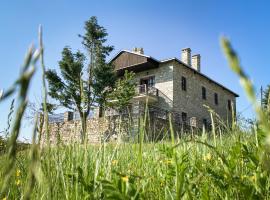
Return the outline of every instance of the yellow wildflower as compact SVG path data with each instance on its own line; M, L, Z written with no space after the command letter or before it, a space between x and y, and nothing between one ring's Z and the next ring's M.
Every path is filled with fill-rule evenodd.
M172 160L168 159L169 160L165 160L164 163L168 165L172 164Z
M117 165L118 164L118 160L112 160L112 165Z
M16 177L19 177L21 173L21 172L18 168L16 171Z
M254 175L250 177L250 180L254 182L256 181L256 175Z
M129 179L128 176L123 176L122 179L123 182L128 182Z
M7 198L5 197L1 200L7 200Z
M202 160L207 161L211 160L212 157L210 153L207 154L207 155L202 158L204 159Z
M20 180L16 180L15 183L18 187L21 183L21 181Z
M241 178L243 180L247 178L247 176L246 175L242 175Z

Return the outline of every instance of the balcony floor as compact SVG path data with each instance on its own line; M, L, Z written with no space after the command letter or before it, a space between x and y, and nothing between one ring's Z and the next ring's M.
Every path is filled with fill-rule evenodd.
M158 97L157 96L142 94L140 94L138 95L132 98L134 99L131 100L135 101L146 102L148 98L148 103L154 103L158 101Z

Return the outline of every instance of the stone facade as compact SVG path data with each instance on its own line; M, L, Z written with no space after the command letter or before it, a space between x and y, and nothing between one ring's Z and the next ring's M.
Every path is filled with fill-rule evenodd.
M140 85L140 80L147 77L154 77L154 87L158 89L160 93L159 95L160 97L156 103L154 103L154 106L167 110L171 110L173 109L172 105L173 95L173 63L163 63L165 64L160 64L159 68L152 69L136 73L135 76L135 80L137 85Z
M216 112L221 118L225 122L229 121L231 124L232 114L232 108L230 111L228 105L228 100L230 100L234 106L234 114L236 109L236 100L235 95L201 75L191 69L176 61L174 61L174 73L173 71L174 78L173 101L173 106L175 111L180 113L184 112L187 113L188 119L192 117L196 117L198 123L201 127L204 119L210 124L210 115L208 109L204 105L208 106ZM181 80L182 76L186 78L186 91L181 90ZM206 91L206 99L202 99L202 87L204 87ZM218 96L218 103L216 106L214 98L215 92Z
M196 55L192 57L194 66L189 66L177 59L171 59L160 62L158 68L151 69L137 72L135 77L137 85L140 85L140 80L146 77L154 77L155 81L154 87L158 89L160 93L158 100L156 103L152 103L151 105L162 109L178 113L181 119L182 112L187 114L187 123L190 123L190 119L196 120L196 127L202 127L204 123L208 124L211 122L208 107L215 111L220 117L224 123L230 125L232 119L232 115L236 113L236 94L230 91L221 85L210 79L200 72L200 55ZM190 49L184 49L182 57L188 60L190 57ZM186 78L186 91L182 90L182 77ZM205 87L206 97L203 100L202 93L202 87ZM215 93L217 94L218 102L216 105L215 101ZM229 102L233 108L229 110ZM185 61L189 63L191 61Z

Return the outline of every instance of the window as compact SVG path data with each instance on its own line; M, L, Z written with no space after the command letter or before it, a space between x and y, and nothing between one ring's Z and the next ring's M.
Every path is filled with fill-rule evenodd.
M215 92L214 97L215 105L218 105L218 94L216 93Z
M155 77L153 76L149 78L149 83L147 84L151 87L153 87L155 84Z
M183 77L181 79L181 86L183 91L186 91L186 79L187 78Z
M204 87L202 87L202 99L206 100L206 88Z
M231 100L228 100L228 110L231 111L232 105Z
M183 112L182 113L182 121L185 122L187 121L187 113Z
M203 125L206 130L208 124L207 119L204 118L203 121Z
M140 93L145 93L147 92L149 87L153 87L155 84L155 76L150 76L142 78L140 80Z
M181 124L181 115L179 113L175 113L174 116L175 123L179 125Z
M149 77L141 78L140 83L140 85L146 85L148 87L153 87L155 84L155 76L151 76Z

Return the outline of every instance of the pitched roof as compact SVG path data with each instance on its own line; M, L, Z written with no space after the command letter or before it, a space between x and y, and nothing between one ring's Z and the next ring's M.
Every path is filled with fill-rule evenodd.
M141 70L145 70L148 67L148 69L156 67L155 63L163 63L175 61L181 64L187 68L191 70L195 73L205 78L215 84L226 90L231 93L236 97L239 97L239 95L221 84L211 78L200 72L178 59L174 57L172 58L161 60L160 61L150 56L126 50L123 50L119 52L110 60L109 59L109 63L114 62L122 53L126 53L138 56L145 58L146 59L141 62L137 63L132 63L129 65L123 66L116 68L116 71L122 71L128 68L131 70L139 69L141 72ZM147 63L151 63L151 65L149 66L147 66Z
M118 74L123 74L125 70L130 70L136 72L144 71L145 70L154 68L158 68L160 62L152 57L137 53L124 50L120 52L108 62L110 62L113 63Z
M140 56L147 57L145 58L149 58L158 62L160 61L150 56L144 54L140 54L132 51L126 50L122 50L118 52L114 57L109 60L109 63L116 59L121 53L125 52Z

